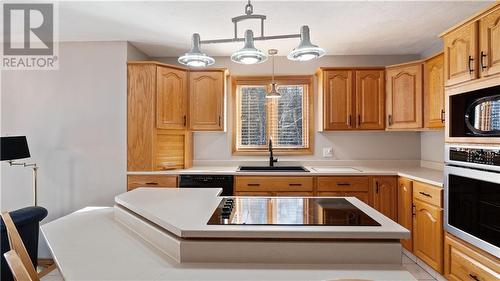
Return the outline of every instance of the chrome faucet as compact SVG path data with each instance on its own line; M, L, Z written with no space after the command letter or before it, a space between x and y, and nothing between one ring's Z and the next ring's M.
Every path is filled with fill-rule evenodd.
M272 139L270 139L269 142L269 149L270 155L269 162L269 166L272 167L274 166L274 163L278 162L278 159L273 157L273 152Z

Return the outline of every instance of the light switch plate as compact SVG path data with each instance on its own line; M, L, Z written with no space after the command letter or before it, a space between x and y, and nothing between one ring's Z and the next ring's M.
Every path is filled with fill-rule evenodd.
M328 158L334 157L333 156L333 148L331 147L324 147L323 150L323 157Z

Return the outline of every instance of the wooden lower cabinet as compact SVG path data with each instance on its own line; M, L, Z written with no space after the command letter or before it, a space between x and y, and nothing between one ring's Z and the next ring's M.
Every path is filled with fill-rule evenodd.
M236 192L311 192L312 194L313 188L313 177L310 176L300 177L272 176L236 176L234 180L234 187Z
M471 280L474 281L487 281L500 280L500 259L472 246L465 242L447 233L446 232L444 243L444 275L446 279L453 281Z
M430 204L417 199L414 202L415 214L413 220L413 253L438 272L442 273L443 253L443 231L442 208Z
M410 231L411 238L407 239L401 240L401 243L404 248L411 252L413 251L413 242L412 238L413 234L413 194L412 189L413 183L411 180L404 178L399 178L398 185L398 223Z
M373 195L372 206L380 212L395 221L397 221L398 217L397 195L397 185L398 181L396 176L378 176L377 177L373 177L372 182Z
M127 175L127 191L129 191L139 187L170 188L177 188L177 175Z

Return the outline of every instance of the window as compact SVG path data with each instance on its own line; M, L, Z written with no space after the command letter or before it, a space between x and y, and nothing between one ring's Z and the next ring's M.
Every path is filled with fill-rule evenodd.
M282 96L277 99L267 99L266 96L272 77L233 77L233 97L235 117L233 129L233 153L242 155L267 153L269 139L273 139L273 147L276 154L312 154L311 143L310 118L311 110L312 76L289 76L287 77L279 77L275 79L278 84L278 90Z

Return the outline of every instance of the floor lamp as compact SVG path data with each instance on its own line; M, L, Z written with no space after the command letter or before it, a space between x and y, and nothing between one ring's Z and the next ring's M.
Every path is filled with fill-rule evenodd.
M35 163L17 162L13 161L20 159L29 158L30 154L26 137L24 136L9 136L7 137L0 137L0 161L7 161L11 166L15 166L32 167L33 171L33 195L34 205L37 206L37 178L38 168Z

